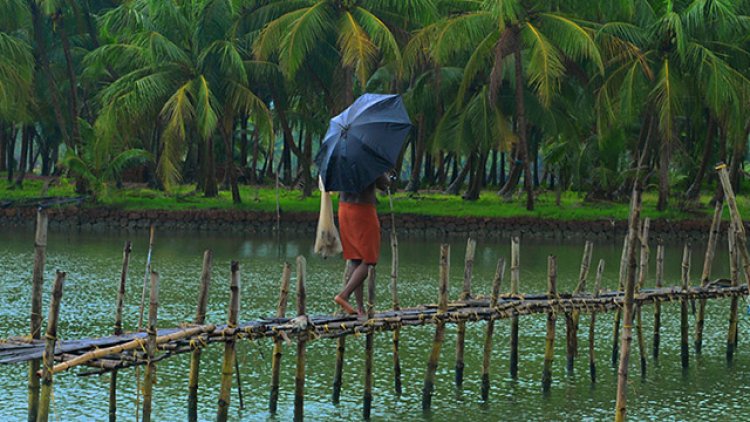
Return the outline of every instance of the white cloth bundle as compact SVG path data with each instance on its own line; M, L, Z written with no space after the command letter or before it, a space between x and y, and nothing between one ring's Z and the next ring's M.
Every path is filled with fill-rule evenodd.
M334 222L332 201L330 193L326 191L321 178L319 178L319 187L321 191L321 202L319 219L317 227L316 239L314 247L314 252L319 255L325 258L332 257L342 252L342 247L338 231Z

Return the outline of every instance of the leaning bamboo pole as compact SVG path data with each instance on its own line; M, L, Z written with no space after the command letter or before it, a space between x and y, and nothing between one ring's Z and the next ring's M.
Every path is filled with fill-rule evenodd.
M689 365L689 350L688 307L688 301L684 298L680 298L681 320L681 363L683 368L687 368ZM682 287L683 291L687 291L689 288L690 270L691 252L692 252L690 244L685 244L683 251L682 270Z
M727 361L731 363L733 360L735 350L737 343L738 305L738 298L732 297L730 304L729 325L727 340L726 357ZM735 225L732 223L729 229L728 234L731 286L739 286L739 255L736 244L738 241Z
M654 304L654 327L652 351L653 357L654 360L658 360L659 355L660 341L661 315L661 303L657 301ZM656 272L655 276L656 282L656 288L661 288L663 284L664 270L664 254L665 250L663 242L660 237L657 242L656 267Z
M620 354L619 350L620 344L620 329L622 314L622 310L618 309L615 314L614 318L613 329L612 360L612 366L617 368ZM624 290L627 272L627 258L628 236L624 237L619 270L618 287L619 290Z
M46 254L48 223L48 215L46 210L40 207L37 212L34 248L34 262L32 280L32 289L30 319L30 336L32 340L40 339L42 322L42 295L44 270L46 259ZM39 379L36 374L39 371L40 361L36 359L29 362L28 377L28 419L30 422L36 420L38 412L40 386Z
M649 231L650 227L650 218L645 218L642 223L640 238L641 247L640 252L640 265L638 282L636 288L636 294L640 293L644 286L647 277L650 251L648 244ZM636 315L637 337L640 360L641 375L645 377L647 372L646 348L642 320L642 308L640 304L635 307Z
M423 411L429 411L431 406L432 396L434 389L435 377L442 345L444 339L445 321L441 319L436 323L436 329L431 352L428 359L428 363L425 375L424 385L422 395L422 405ZM443 314L447 312L448 298L448 286L450 266L450 246L442 243L440 251L439 301L438 304L438 315Z
M156 341L157 333L157 319L159 299L159 277L158 273L152 271L150 278L149 313L148 317L146 350L147 354L147 363L144 376L143 399L143 409L142 422L149 422L151 419L152 408L153 386L156 380L156 371L154 358L157 345Z
M269 403L269 410L271 414L275 414L277 410L280 384L280 365L282 357L282 338L276 335L273 340L274 344L272 355L272 366L271 389ZM281 284L276 316L278 318L284 318L286 313L291 276L291 265L285 262L282 272Z
M203 257L202 268L196 315L193 322L196 325L202 325L205 321L211 279L213 254L211 250L205 250ZM198 421L198 414L197 409L198 399L199 371L202 348L196 347L191 354L188 390L188 421L193 422Z
M742 267L746 283L750 286L750 253L747 246L747 239L744 225L737 206L736 199L725 164L721 164L715 168L717 169L724 193L724 197L727 203L730 214L731 220L735 226L735 230L737 234L736 246L742 260Z
M518 295L520 279L520 239L515 235L511 240L511 272L510 295ZM512 316L511 321L510 352L510 374L513 379L517 379L518 369L518 337L519 323L518 316Z
M66 276L65 272L57 271L52 293L47 323L47 329L45 337L46 341L45 349L43 357L43 366L41 380L41 390L39 400L38 414L35 416L35 420L42 422L47 422L49 417L49 409L53 386L52 368L54 363L54 356L55 344L57 340L57 327L63 289L64 280Z
M592 312L590 317L589 338L589 362L590 376L592 383L596 383L596 373L595 350L595 334L596 312ZM597 269L594 289L593 293L595 298L598 298L601 291L601 283L605 266L605 261L600 258Z
M550 391L552 378L552 368L554 353L554 345L556 317L555 312L549 312L547 315L544 359L544 366L542 376L542 386L545 393ZM557 262L555 256L548 256L548 283L547 294L550 299L556 298L557 293L556 283L557 279Z
M460 300L467 300L471 298L471 288L473 267L476 245L476 241L470 237L467 241L465 260L463 289L460 295ZM456 387L460 389L463 383L464 365L465 336L466 332L466 322L459 322L457 325L456 362L455 371L455 381Z
M395 229L395 218L392 212L391 233L391 252L392 256L391 263L391 288L392 306L394 311L398 311L400 307L398 296L398 287L397 289L399 262L398 241ZM396 327L393 331L392 336L393 363L394 389L397 395L402 395L401 369L399 349L400 337L400 327Z
M336 357L334 369L334 374L332 398L332 404L339 404L341 390L343 383L343 372L345 360L346 340L346 336L341 336L337 338ZM345 268L343 278L343 286L345 287L354 269L352 265L349 261L345 261Z
M366 421L370 419L373 395L372 393L373 381L373 364L374 342L374 330L370 330L366 335L365 344L365 357L364 361L365 371L364 387L363 406L363 417ZM369 266L368 271L368 283L367 308L366 310L368 321L372 320L375 314L374 310L375 296L375 282L376 272L374 266Z
M704 259L703 268L701 278L701 286L708 286L718 238L720 234L721 226L721 217L723 210L723 198L716 201L708 242ZM706 299L700 299L696 322L694 346L696 355L701 354L702 350L704 322L705 318Z
M123 250L123 258L121 276L117 295L114 330L114 335L120 335L123 333L122 324L122 312L124 304L124 300L126 289L126 284L129 262L130 254L132 250L130 241L126 241ZM117 372L115 369L110 376L109 399L109 418L110 422L116 421L117 399Z
M566 316L566 350L567 372L572 373L574 369L574 361L578 354L578 341L577 335L580 316L580 312L574 311ZM585 291L586 282L590 268L593 250L593 242L587 240L585 243L584 251L580 268L578 282L573 294L579 294Z
M490 364L493 342L493 338L495 318L491 317L487 322L483 354L482 378L481 395L483 401L487 401L489 396L490 384ZM505 269L505 259L501 257L498 261L495 276L493 280L492 289L490 299L490 308L494 309L497 305L501 284L504 277Z
M143 281L142 292L139 309L139 313L137 327L137 331L141 331L143 327L143 319L146 297L151 269L151 262L154 243L155 229L153 223L150 227L149 243ZM140 380L140 367L136 367L135 371L136 379L136 419L140 418L139 417L140 395L141 391Z
M304 418L304 394L305 376L306 354L306 336L301 336L297 342L297 357L295 378L294 409L294 418L295 422L301 422ZM306 278L306 259L300 255L296 260L297 266L297 313L299 317L306 317L306 290L305 286Z
M227 420L230 401L232 381L232 374L236 357L236 334L230 334L230 338L225 343L220 386L220 392L218 402L218 408L216 420L222 422ZM240 275L239 264L236 260L231 262L230 295L230 301L228 311L227 328L232 329L237 328L240 309Z

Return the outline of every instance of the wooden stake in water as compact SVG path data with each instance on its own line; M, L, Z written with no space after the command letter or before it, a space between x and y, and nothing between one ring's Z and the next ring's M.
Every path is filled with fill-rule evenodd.
M231 332L225 344L223 360L220 393L218 401L217 421L222 422L227 420L230 401L234 361L236 358L236 332ZM232 260L231 265L230 292L230 301L228 310L227 329L237 329L240 309L240 295L241 291L239 263Z
M701 287L707 287L710 280L712 264L714 258L717 242L721 228L721 217L723 210L723 198L716 201L714 213L703 265L703 269L701 277ZM704 323L705 317L706 299L700 299L696 322L695 339L694 344L696 356L702 353L702 346Z
M143 327L143 320L146 297L146 293L148 288L148 282L151 271L151 260L154 243L155 229L153 223L150 227L149 244L143 282L142 293L139 309L139 314L137 327L137 331L141 331ZM140 366L136 366L135 370L136 378L136 419L138 419L139 411L141 387L140 386Z
M374 340L374 330L370 330L366 335L365 344L365 377L364 386L363 409L363 417L366 421L370 419L373 395L372 396L373 376L373 362ZM375 314L374 310L375 294L375 280L376 274L374 266L368 266L368 278L367 315L369 321L371 321Z
M147 361L144 378L143 397L143 416L142 421L147 422L151 420L152 406L153 386L156 380L155 365L154 357L156 352L157 322L157 317L159 302L159 277L158 273L152 271L150 278L149 312L147 328L147 341L146 345Z
M686 298L680 299L681 311L681 362L683 368L688 368L689 364L689 348L688 344L689 340L688 315L688 302ZM691 248L690 244L686 244L683 251L682 270L682 290L686 292L689 288L691 252Z
M614 316L613 333L612 360L612 366L617 367L620 355L619 348L621 339L620 336L620 327L622 315L622 309L617 309ZM625 285L627 270L627 256L628 238L626 236L623 242L619 271L619 279L618 289L623 290Z
M391 216L392 220L391 225L391 250L392 254L391 267L391 290L393 310L398 311L400 308L397 285L399 261L398 252L398 241L395 229L395 218L392 212ZM396 327L393 331L392 336L393 348L394 388L397 395L402 395L401 369L399 351L400 335L400 327Z
M552 380L552 368L554 353L554 344L556 316L554 311L547 314L546 333L544 359L544 367L542 377L542 386L544 392L549 392ZM555 300L557 295L556 283L557 277L557 262L555 256L548 256L548 286L547 293L549 300Z
M595 350L595 334L596 312L592 312L590 320L589 335L589 359L590 375L592 383L596 383L596 373ZM597 269L595 285L593 293L594 293L594 297L598 297L601 291L601 283L606 261L600 259Z
M123 251L123 258L121 276L116 301L116 308L114 330L114 335L120 335L123 333L122 324L122 312L124 304L124 299L126 288L126 284L130 254L132 250L130 241L126 241ZM112 422L116 421L117 397L116 391L117 385L117 370L113 370L110 375L109 402L109 420Z
M42 301L43 279L46 257L47 236L48 222L48 215L46 210L40 207L37 212L36 226L34 248L34 263L32 279L32 290L30 320L30 336L32 340L40 339L41 335L42 315ZM28 383L28 420L32 421L36 420L39 409L39 392L40 386L37 374L40 364L39 359L34 359L29 362Z
M482 378L481 395L483 401L487 401L490 389L490 363L493 346L493 337L495 321L494 316L489 319L486 327L486 331L483 354ZM501 284L503 280L505 271L505 259L501 257L498 261L495 276L493 282L490 300L490 306L493 310L497 305Z
M577 336L580 317L580 312L575 310L566 315L566 346L567 368L568 373L572 373L574 369L574 360L578 355L578 351ZM579 273L579 280L573 294L576 295L584 292L592 258L593 246L593 242L587 240L585 246Z
M724 196L728 206L732 223L735 225L735 229L737 236L736 246L741 258L743 271L746 282L750 289L750 252L748 251L746 234L744 225L737 206L736 199L725 164L720 164L715 168L718 172L721 184L724 191Z
M658 360L659 355L660 339L661 317L661 302L657 301L654 304L654 322L653 345L653 359ZM662 239L660 237L657 243L656 272L655 276L656 280L656 289L663 287L664 263L664 253L665 251Z
M38 415L35 415L35 420L42 422L47 422L49 417L49 410L53 386L52 368L54 364L54 351L57 338L57 328L64 281L67 273L57 271L52 293L52 297L49 310L46 335L45 334L46 341L43 359L42 377L41 386L41 393L39 399L40 404L38 410Z
M650 225L650 218L645 218L642 224L642 228L640 236L641 243L639 276L638 283L636 287L636 291L638 294L643 287L647 278L649 257L650 251L648 245L648 240ZM641 374L644 378L647 373L647 369L646 350L644 334L643 330L641 305L636 305L635 309L636 313L637 336L640 359Z
M732 296L730 304L729 327L727 341L726 357L728 362L732 362L737 343L738 305L738 296ZM731 285L734 287L739 285L739 253L736 244L738 240L737 232L734 224L732 222L728 231L729 254L730 262L730 271Z
M338 404L340 399L340 394L343 383L343 372L345 360L346 340L346 336L341 336L337 338L336 359L334 370L333 390L332 399L333 404ZM348 260L345 265L343 280L343 284L345 287L347 283L354 269L354 268Z
M518 296L520 279L520 239L515 235L511 240L511 277L510 292L512 296ZM511 319L510 354L510 373L512 378L516 380L518 373L518 337L519 323L518 316L514 315Z
M273 414L277 411L280 383L280 364L282 357L282 338L278 337L274 337L274 346L272 356L272 366L271 389L269 405L269 411ZM276 316L278 318L284 318L286 313L291 276L291 264L285 263L283 267L279 299Z
M207 308L212 269L212 250L205 250L203 257L200 287L197 306L196 315L193 321L195 325L204 325ZM196 347L191 354L188 393L188 420L194 422L198 420L197 406L198 400L199 373L200 361L202 351L202 347Z
M294 418L295 422L301 422L304 418L304 394L305 376L306 354L306 335L298 337L297 346L297 359L295 381ZM306 276L306 259L300 255L297 259L297 312L300 317L306 315L306 290L305 286Z
M435 375L437 368L441 349L444 338L445 320L439 319L436 324L436 330L431 352L428 359L428 363L426 371L422 397L422 405L423 411L429 411L431 406L432 394L434 390ZM439 316L447 312L448 294L448 285L450 265L450 246L447 244L441 244L440 267L439 292L438 315Z
M465 338L466 330L466 324L463 320L457 323L456 363L455 372L455 381L456 387L460 389L463 383ZM465 257L464 280L462 292L460 296L460 300L467 300L471 298L471 287L473 267L474 258L476 246L476 242L473 238L468 238Z

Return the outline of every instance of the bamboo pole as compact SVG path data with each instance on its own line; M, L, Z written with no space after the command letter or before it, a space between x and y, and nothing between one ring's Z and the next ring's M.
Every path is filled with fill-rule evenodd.
M732 362L737 343L738 305L738 297L732 297L730 304L729 327L727 341L726 358L728 362ZM728 232L729 253L730 261L730 277L732 286L739 286L739 255L736 244L738 241L735 224L731 223Z
M346 340L346 336L341 336L337 338L336 359L334 370L334 374L332 398L332 404L338 404L340 400L340 394L343 383L343 372L345 360ZM343 279L343 284L345 287L353 271L353 267L351 266L349 261L346 261Z
M681 314L681 363L683 368L688 368L689 364L689 348L688 344L689 340L688 327L688 303L686 298L680 298ZM682 290L687 291L689 287L690 271L691 249L690 244L686 244L683 249L682 272Z
M116 308L114 330L113 335L120 335L123 333L122 324L122 312L124 304L124 298L126 290L126 283L129 264L129 260L132 249L130 241L126 241L123 250L123 258L121 275L116 302ZM113 370L110 376L109 399L109 420L112 422L116 421L117 399L116 389L117 387L117 371Z
M196 314L193 322L197 325L204 324L206 315L209 291L211 280L213 254L211 250L205 250L203 257L200 285ZM200 360L202 352L202 348L195 348L191 354L188 393L188 420L194 422L198 420L198 414L197 410Z
M143 399L143 414L142 421L147 422L151 421L153 386L156 380L155 365L154 357L157 344L156 340L157 336L157 317L159 302L159 277L158 273L152 271L150 278L149 312L147 330L147 341L146 345L147 359L147 363L144 376Z
M556 316L554 312L549 312L547 315L544 359L544 365L542 377L542 386L545 393L550 391L552 379L552 368L554 353L554 344ZM555 256L548 256L548 285L547 294L551 301L557 296L556 279L557 281L557 262Z
M374 330L370 330L366 335L365 344L365 375L364 386L363 409L363 417L366 421L370 419L373 395L372 396L373 376L373 360L374 338ZM368 322L372 320L375 314L374 310L375 296L375 282L376 272L374 266L368 266L368 280L367 313Z
M596 373L595 350L595 334L596 312L592 312L590 317L589 338L589 363L590 375L592 383L596 383ZM593 293L595 298L597 298L601 291L601 283L603 274L605 267L605 261L601 258L597 268L595 285Z
M641 245L640 254L640 266L638 283L636 289L636 294L640 293L640 290L644 287L647 276L650 250L648 245L648 241L650 225L650 218L645 218L642 223L642 228L640 236ZM636 306L636 315L637 337L639 350L641 374L645 378L647 371L646 349L642 319L642 308L640 304Z
M737 236L736 246L741 257L743 271L746 283L750 289L750 252L748 251L746 234L744 225L738 209L734 192L730 182L728 173L725 164L721 164L715 168L718 171L720 180L724 191L724 196L727 203L731 219L734 225Z
M305 375L306 353L306 340L305 336L301 336L298 340L297 345L297 359L295 381L294 418L295 422L301 422L304 418L304 393ZM297 312L300 317L306 315L306 290L305 286L306 272L306 259L300 255L297 259Z
M518 295L520 279L520 241L519 237L515 236L511 238L511 280L510 291L511 295ZM510 353L510 374L513 379L517 379L518 369L518 333L519 325L518 316L514 315L511 319Z
M143 327L143 319L146 296L146 294L148 287L149 276L151 272L151 261L155 235L155 228L153 224L150 227L149 244L143 282L142 293L139 309L139 314L137 327L137 331L141 331ZM141 393L140 378L140 367L136 367L135 371L136 377L136 420L139 419L140 393Z
M432 396L434 389L435 375L437 368L441 349L444 338L445 321L441 319L436 324L436 329L431 352L429 356L428 363L426 371L422 397L422 405L423 411L429 411L431 406ZM447 312L448 294L448 285L450 266L450 246L447 244L441 244L440 264L439 293L438 313L441 314Z
M615 314L614 318L613 329L612 363L612 367L617 367L620 353L619 351L620 343L620 329L622 314L622 310L618 309ZM626 236L623 242L619 271L619 278L618 289L624 290L627 272L627 257L628 237Z
M657 300L654 304L654 322L653 345L653 359L658 360L659 355L660 339L661 317L661 303ZM655 276L656 280L656 288L661 288L663 284L664 266L664 255L665 251L663 242L660 237L657 242L656 268L656 272Z
M30 336L32 340L40 339L42 320L42 300L43 280L46 258L46 254L48 223L48 218L47 211L40 207L37 212L34 248L34 262L32 280L32 291L30 317ZM39 371L40 363L39 359L29 361L28 376L28 421L32 421L36 420L39 409L39 404L40 382L36 374Z
M282 338L278 336L274 336L274 345L272 357L272 367L271 390L269 404L269 409L270 413L275 414L277 410L280 384L280 365L282 357ZM291 275L291 265L285 262L282 272L281 284L276 316L278 318L284 318L286 313Z
M701 278L701 286L706 287L710 280L712 265L714 258L717 242L721 228L721 217L723 210L723 198L716 201L714 214L712 220L711 228L704 260ZM703 333L705 317L706 299L700 299L696 321L696 325L694 346L696 355L700 355L702 351Z
M397 285L399 264L398 247L398 241L395 229L395 218L392 212L391 231L391 250L392 254L391 267L391 286L392 304L393 310L398 311L400 308ZM393 331L392 336L393 349L394 387L396 394L400 396L402 393L401 370L399 349L400 337L400 327L396 327Z
M490 377L489 379L491 354L493 349L492 345L495 321L495 317L491 317L487 322L484 348L482 372L482 379L481 396L483 401L487 401L489 396L490 384ZM490 307L494 309L497 305L500 287L504 277L505 269L505 259L501 257L498 261L495 276L493 280L492 290L490 300Z
M574 311L566 315L566 346L567 368L568 373L572 373L574 369L574 360L578 355L578 346L577 337L580 315L579 311ZM573 294L582 293L585 289L586 282L590 268L593 249L593 242L586 240L579 274L579 279Z
M34 419L40 422L47 422L49 417L49 409L53 386L53 379L51 369L54 363L54 352L57 339L57 328L64 281L67 273L57 271L52 293L47 324L45 351L43 357L43 364L41 386L41 390L39 400L38 414Z
M231 395L232 375L234 364L236 357L236 334L231 334L230 338L225 342L225 346L223 359L220 392L218 401L217 422L227 421ZM231 265L230 292L230 301L228 311L227 328L232 329L237 327L238 323L240 308L240 276L239 263L232 260Z
M627 242L627 256L628 268L625 286L623 306L623 327L621 341L617 388L616 409L615 422L624 422L626 414L628 379L628 374L632 333L634 298L636 279L636 255L637 229L640 218L642 193L638 187L637 180L633 190L631 208L629 219Z
M459 322L457 325L456 362L455 371L455 381L456 387L460 389L463 383L464 365L465 336L466 332L466 322ZM460 296L460 300L466 300L471 298L471 287L473 267L476 245L476 240L469 238L467 242L465 257L464 277L463 288Z

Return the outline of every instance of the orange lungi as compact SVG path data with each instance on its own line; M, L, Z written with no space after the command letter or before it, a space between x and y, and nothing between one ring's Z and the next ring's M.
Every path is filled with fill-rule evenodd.
M338 214L341 239L344 259L351 260L361 260L367 264L376 264L379 258L381 237L380 230L380 224L374 204L370 204L350 203L346 202L339 202Z

